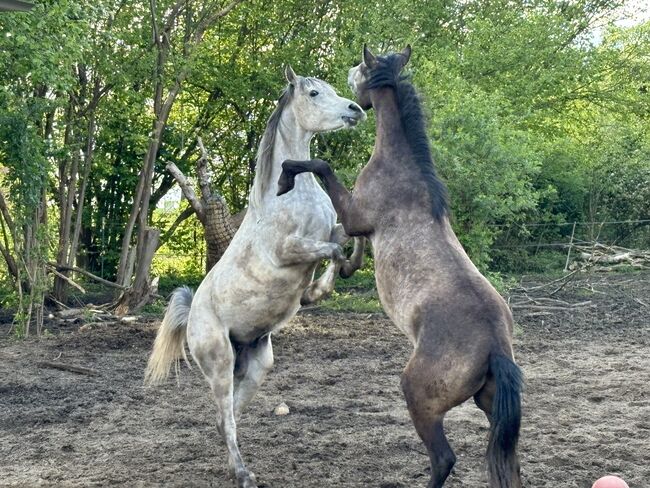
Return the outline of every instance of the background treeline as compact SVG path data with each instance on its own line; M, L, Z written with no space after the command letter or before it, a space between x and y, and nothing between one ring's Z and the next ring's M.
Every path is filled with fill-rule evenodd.
M173 205L169 194L176 182L164 166L173 161L188 177L195 177L195 164L200 155L196 137L201 136L211 157L212 184L235 212L245 207L253 175L256 149L268 117L283 86L282 66L290 63L299 74L323 77L347 96L347 68L358 62L363 41L379 52L414 45L410 69L427 107L436 162L450 190L455 228L472 259L484 269L511 271L546 268L563 259L544 251L546 243L567 242L574 221L581 222L575 233L582 240L602 240L635 247L648 247L650 208L650 22L638 22L631 27L616 27L612 21L635 14L635 2L603 0L475 0L453 1L283 0L183 1L41 0L30 13L0 13L0 302L17 310L19 324L39 323L45 299L66 303L74 276L65 267L78 266L123 288L149 286L152 265L157 274L189 274L200 278L203 268L202 229L184 203ZM374 131L372 118L363 128L315 138L314 152L331 161L350 184L370 154ZM139 304L133 297L122 304L135 309ZM631 223L599 225L611 221L636 221ZM153 263L147 249L157 249Z

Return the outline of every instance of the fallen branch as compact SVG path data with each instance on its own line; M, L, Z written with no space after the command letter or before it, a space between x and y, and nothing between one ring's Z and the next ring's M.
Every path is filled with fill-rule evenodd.
M580 270L576 269L566 275L562 277L541 285L535 286L529 288L525 288L521 286L513 291L522 291L526 293L532 291L539 290L550 286L556 283L561 282L567 282L567 280L576 274Z
M55 275L60 278L67 282L69 284L76 288L84 294L86 293L86 290L80 285L75 282L75 281L56 270L55 266L49 265L48 266Z
M614 245L605 245L597 242L589 246L573 246L578 251L576 259L585 263L585 265L598 265L605 268L609 267L624 266L629 266L643 268L650 266L650 252L641 250L629 249Z
M521 309L544 310L572 310L578 308L589 306L592 304L591 300L575 303L571 304L566 302L560 301L554 302L553 300L549 300L550 304L543 305L543 304L520 302L510 304L511 309Z
M44 368L50 368L55 369L81 374L93 376L98 376L99 372L93 369L83 367L64 363L45 361L37 363L38 366Z
M553 315L551 312L547 311L530 311L532 312L524 313L525 316L529 317L542 316L546 316Z
M79 273L103 284L110 287L115 288L122 290L126 290L126 287L110 281L104 279L87 271L80 268L74 266L58 265L55 263L48 263L48 266L52 267L58 271L71 271Z

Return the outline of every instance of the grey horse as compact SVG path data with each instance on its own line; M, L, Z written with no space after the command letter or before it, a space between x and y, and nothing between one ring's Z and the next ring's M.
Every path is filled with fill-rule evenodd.
M330 85L319 79L297 76L289 66L286 71L288 85L269 120L259 148L256 173L245 218L224 254L203 280L193 297L188 287L174 291L157 335L145 374L145 381L156 384L167 377L172 365L185 356L184 341L211 387L217 407L217 426L228 448L230 465L239 488L256 488L255 475L245 467L237 442L236 420L254 395L273 364L271 334L289 322L303 303L313 301L332 291L337 273L348 275L361 265L364 241L357 239L351 260L346 262L341 245L348 239L340 224L336 225L336 213L329 198L310 173L296 179L294 192L279 198L275 195L282 162L288 158L306 159L310 158L310 142L315 133L332 131L353 126L367 117L359 105L337 95ZM323 258L332 261L317 281L312 282L316 267Z

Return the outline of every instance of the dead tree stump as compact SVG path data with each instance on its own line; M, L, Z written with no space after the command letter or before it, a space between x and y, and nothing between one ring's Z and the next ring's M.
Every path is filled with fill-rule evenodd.
M201 158L197 162L196 168L201 196L198 197L192 186L185 176L174 163L167 163L167 170L173 175L198 218L203 227L207 250L206 263L206 273L210 270L222 256L242 221L245 210L233 216L230 211L224 198L211 188L207 169L208 155L200 137L198 141L202 154Z

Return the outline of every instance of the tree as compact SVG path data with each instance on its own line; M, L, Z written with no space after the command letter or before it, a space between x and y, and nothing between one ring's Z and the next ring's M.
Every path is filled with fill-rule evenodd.
M191 211L182 213L169 230L173 232L174 227L189 213L194 212L204 228L204 236L207 247L206 274L214 266L224 253L244 217L245 210L233 216L223 196L211 188L209 176L207 170L207 164L209 157L200 137L198 141L202 154L197 163L196 170L199 179L200 197L197 196L191 184L175 164L171 162L167 164L167 169L173 176L181 188L185 197L190 203Z
M153 255L158 246L160 231L149 226L151 190L156 159L171 110L190 71L197 48L202 41L206 31L231 12L243 0L233 0L224 6L219 2L177 1L169 5L158 6L155 0L151 0L150 9L152 36L156 55L152 76L153 94L153 117L152 131L140 174L136 194L123 238L117 277L117 283L126 286L134 275L134 281L118 300L116 311L123 313L141 308L149 299L150 289L150 271ZM131 244L132 234L137 221L138 229L135 250ZM138 266L133 270L135 262Z

